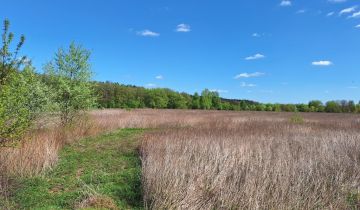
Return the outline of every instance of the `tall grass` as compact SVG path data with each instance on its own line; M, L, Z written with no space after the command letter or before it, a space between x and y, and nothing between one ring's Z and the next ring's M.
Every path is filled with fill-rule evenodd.
M208 120L195 127L157 131L147 135L142 146L144 200L148 209L360 209L360 126L355 119L346 119L339 116L313 115L308 117L307 123L295 124L290 121L271 120L268 115L256 114L264 119L255 119L239 120L234 116L230 118L223 117L214 121Z
M32 176L39 175L54 166L58 159L58 152L64 145L86 136L91 136L121 128L155 128L145 138L141 147L143 166L143 176L144 198L148 208L157 209L165 208L194 209L224 208L249 209L328 208L332 209L347 208L349 204L357 205L360 179L360 145L360 119L358 115L335 114L302 114L303 123L291 123L292 113L233 112L180 110L117 110L99 110L91 112L88 119L84 119L71 128L66 129L58 127L53 123L44 123L26 136L21 144L15 148L0 148L0 198L6 196L12 183L11 176Z

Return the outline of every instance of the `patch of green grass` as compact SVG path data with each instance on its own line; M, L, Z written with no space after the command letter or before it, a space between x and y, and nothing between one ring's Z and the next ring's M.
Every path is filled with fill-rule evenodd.
M290 121L291 123L300 124L304 123L304 120L302 116L298 113L295 113L291 116Z
M59 162L55 168L41 177L26 178L19 180L19 186L15 192L13 199L18 205L18 209L73 209L87 201L96 207L96 199L91 198L101 198L101 202L107 201L112 202L120 209L141 209L143 205L142 203L141 184L141 163L136 149L138 145L138 136L142 133L142 129L123 129L116 132L92 138L87 138L64 148L61 153ZM90 208L94 206L86 206Z
M360 209L360 194L355 192L351 193L349 193L347 199L349 205L349 209L355 210Z

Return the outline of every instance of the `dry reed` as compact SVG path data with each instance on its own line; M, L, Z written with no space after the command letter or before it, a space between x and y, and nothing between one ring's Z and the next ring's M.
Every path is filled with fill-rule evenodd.
M117 110L98 110L90 113L90 118L81 121L70 129L62 129L51 124L47 126L33 130L17 148L0 148L0 195L6 195L11 181L7 177L38 175L56 165L59 150L66 144L87 136L91 136L121 128L157 128L146 135L141 148L143 164L143 177L144 197L147 209L208 209L212 208L223 209L301 209L319 208L340 209L348 208L350 195L359 193L360 175L360 134L360 120L359 115L303 113L304 123L296 124L290 122L291 113L239 112L179 110Z

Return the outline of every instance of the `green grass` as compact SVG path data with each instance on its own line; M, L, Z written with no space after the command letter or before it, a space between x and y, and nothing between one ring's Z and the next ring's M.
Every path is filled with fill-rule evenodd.
M73 209L88 198L95 197L99 198L94 207L110 208L109 206L116 206L120 209L141 209L143 205L142 203L141 184L141 163L136 149L138 145L138 137L143 131L139 129L123 129L116 132L92 138L87 138L73 144L64 148L60 154L60 160L56 167L43 176L39 177L27 178L19 180L19 184L13 198L19 209Z

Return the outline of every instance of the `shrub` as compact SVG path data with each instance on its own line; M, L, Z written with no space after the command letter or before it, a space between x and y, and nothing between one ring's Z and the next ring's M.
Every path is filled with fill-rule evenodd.
M295 113L292 117L291 115L290 121L291 123L295 123L299 124L304 123L304 119L299 113Z
M18 140L27 130L32 125L34 121L45 108L48 103L48 93L46 93L46 88L39 80L29 62L24 55L20 60L17 56L25 40L25 36L21 36L20 40L14 52L9 51L14 35L9 30L10 22L7 20L4 21L4 30L2 36L2 46L0 49L0 146L3 146L13 142L14 140ZM20 69L24 66L26 67L22 70Z
M75 118L79 116L81 112L95 106L96 97L93 93L92 84L90 81L92 73L89 61L90 55L89 51L72 43L68 50L59 49L55 56L54 60L45 66L45 70L46 74L49 78L49 84L55 94L55 98L54 99L59 108L61 121L63 125L67 125L72 124Z

